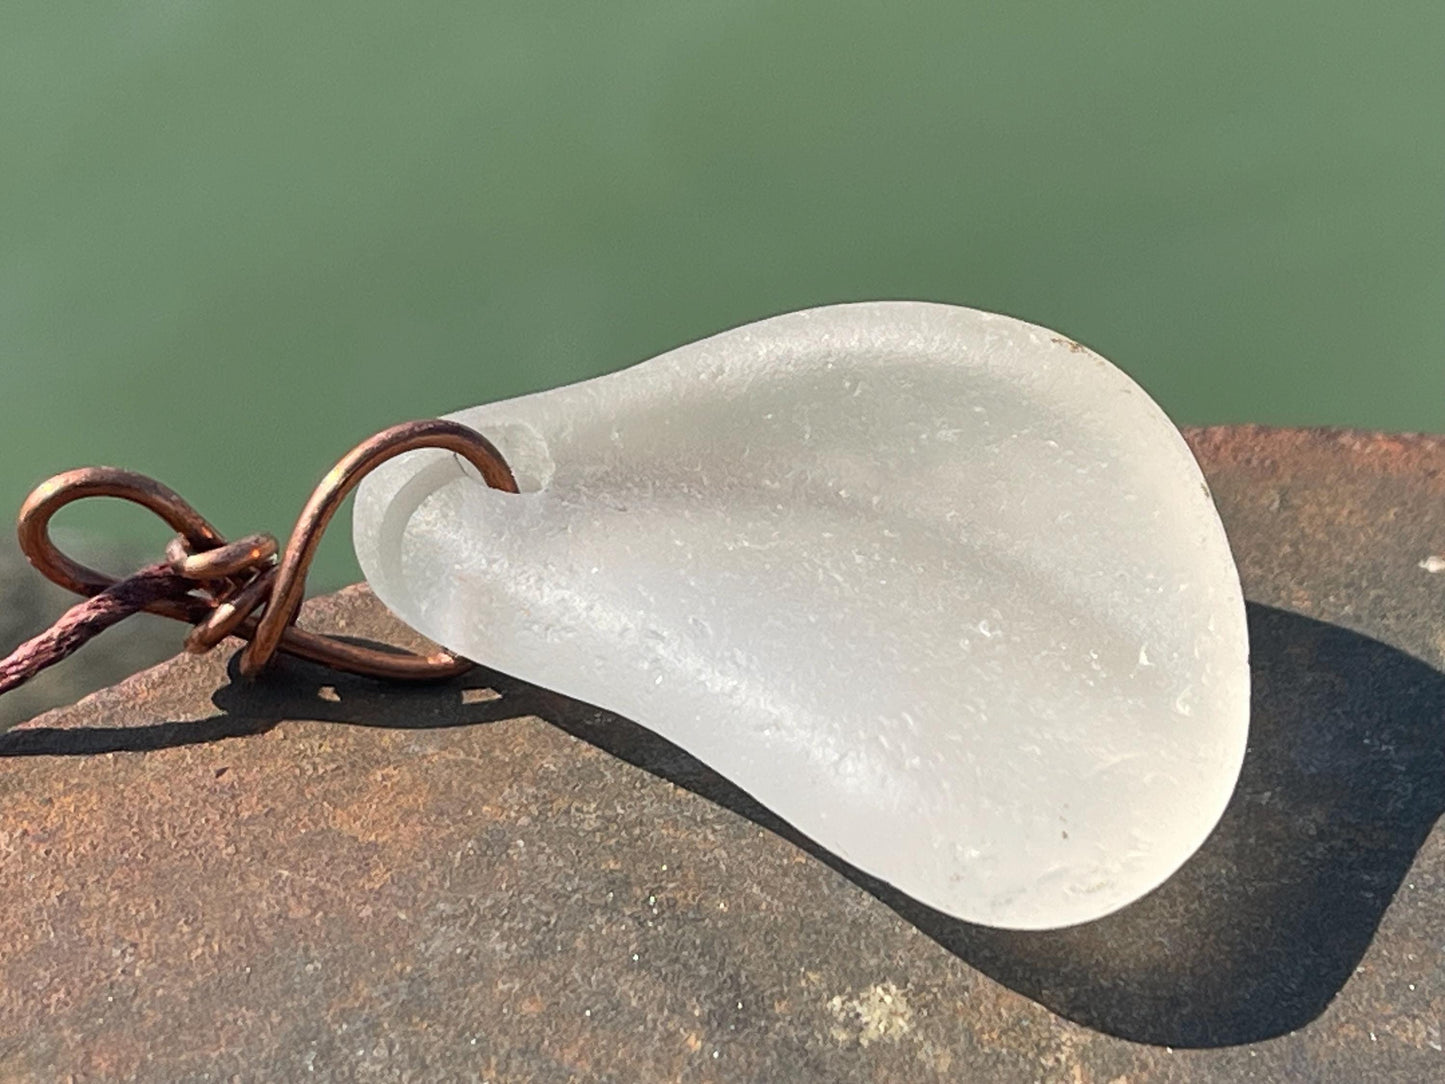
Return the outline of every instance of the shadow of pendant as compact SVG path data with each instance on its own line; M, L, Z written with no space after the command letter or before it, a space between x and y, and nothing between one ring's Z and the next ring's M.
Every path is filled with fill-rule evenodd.
M71 755L160 749L264 732L285 718L415 729L447 728L535 715L582 740L779 834L849 878L963 961L1070 1020L1131 1041L1178 1047L1218 1047L1258 1041L1299 1029L1321 1013L1353 972L1445 802L1445 675L1391 647L1352 631L1265 606L1249 604L1253 690L1251 740L1239 784L1223 819L1202 848L1159 889L1119 912L1085 925L1049 932L1005 931L958 922L859 872L797 832L733 784L659 736L625 719L496 673L481 670L435 687L400 689L291 662L259 685L234 679L211 698L222 714L200 721L113 728L33 728L0 736L0 756Z
M1348 630L1264 606L1249 604L1253 691L1250 743L1237 789L1220 823L1200 851L1160 888L1120 912L1083 926L1041 933L1021 933L961 925L902 900L887 900L895 910L976 968L1071 1020L1129 1040L1179 1047L1211 1047L1255 1042L1296 1030L1319 1015L1352 974L1419 849L1445 805L1445 675L1391 647Z

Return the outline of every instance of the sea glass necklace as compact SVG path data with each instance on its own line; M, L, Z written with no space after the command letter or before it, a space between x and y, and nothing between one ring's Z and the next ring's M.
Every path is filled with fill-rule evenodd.
M116 591L115 581L64 556L49 539L48 520L60 506L88 495L122 496L149 507L179 531L141 606L194 624L187 647L206 651L230 634L247 638L240 669L258 675L279 651L372 676L413 679L453 676L477 662L629 717L698 757L841 858L945 913L974 922L1021 929L1065 926L1109 914L1159 885L1197 849L1223 812L1240 770L1249 722L1248 644L1240 582L1212 497L1181 435L1155 403L1117 367L1066 337L1008 317L940 304L880 302L812 308L740 327L597 379L391 429L360 445L325 477L284 549L267 535L228 543L175 493L140 475L95 468L57 476L33 492L21 513L21 548L51 580L90 597ZM354 546L371 589L400 618L447 650L419 657L330 639L296 626L307 567L329 519L355 488Z

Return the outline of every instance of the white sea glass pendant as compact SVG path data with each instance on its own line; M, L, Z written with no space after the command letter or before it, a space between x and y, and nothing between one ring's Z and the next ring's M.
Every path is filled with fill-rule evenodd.
M1106 360L1056 333L1003 316L938 304L883 302L813 308L741 327L594 380L450 415L488 436L514 466L523 494L490 490L450 452L415 451L384 465L361 486L355 509L355 550L377 596L422 634L481 663L624 715L683 747L840 857L937 909L969 921L1011 928L1054 928L1103 916L1158 886L1199 846L1221 815L1240 770L1248 724L1247 630L1239 579L1207 485L1180 434L1146 393Z

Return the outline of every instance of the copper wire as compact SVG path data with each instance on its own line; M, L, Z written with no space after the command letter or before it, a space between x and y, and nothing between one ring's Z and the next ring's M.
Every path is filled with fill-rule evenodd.
M279 651L336 669L383 679L418 680L446 678L466 671L474 664L445 650L426 655L371 646L303 630L294 623L304 598L306 577L324 531L343 501L367 474L394 456L426 447L451 451L473 465L491 488L514 493L519 490L509 465L490 440L466 426L443 419L401 423L369 438L346 455L324 477L307 502L284 548L269 534L250 535L231 544L183 498L152 478L116 468L92 467L60 473L38 486L22 505L17 524L19 544L30 563L55 584L92 598L126 583L67 557L52 541L48 524L59 509L84 498L105 496L130 501L151 510L179 533L167 548L167 568L181 579L158 598L154 589L136 596L135 607L194 625L186 641L188 651L205 652L229 635L249 640L240 657L240 670L249 677L261 673ZM36 657L34 670L59 659ZM67 654L80 645L70 637Z

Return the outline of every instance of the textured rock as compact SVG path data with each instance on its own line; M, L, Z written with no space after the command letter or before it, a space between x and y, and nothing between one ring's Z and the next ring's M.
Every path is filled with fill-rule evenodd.
M695 759L628 721L489 672L431 689L396 689L288 663L260 684L234 681L227 655L177 659L0 739L0 1080L157 1081L844 1081L1163 1082L1388 1080L1412 1084L1441 1077L1445 1005L1445 751L1445 577L1419 565L1445 552L1445 440L1244 429L1191 433L1224 518L1250 601L1253 701L1250 747L1231 806L1202 849L1156 892L1099 922L1048 933L997 931L949 919L863 875L802 838ZM408 633L362 590L315 601L303 620L343 634L401 641Z
M1155 887L1199 846L1224 809L1243 759L1248 717L1247 633L1237 573L1202 475L1177 430L1140 388L1105 360L1059 335L1011 318L943 305L891 302L820 308L754 323L595 380L452 415L494 439L514 465L526 494L503 494L468 476L450 452L422 452L393 462L367 480L356 501L355 543L369 583L390 607L425 635L485 664L623 714L683 747L840 857L955 917L1020 929L1062 926L1106 915Z

